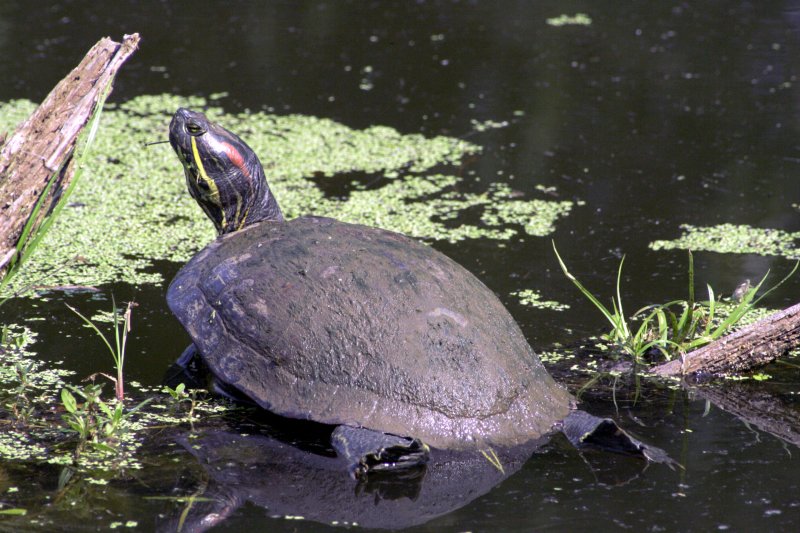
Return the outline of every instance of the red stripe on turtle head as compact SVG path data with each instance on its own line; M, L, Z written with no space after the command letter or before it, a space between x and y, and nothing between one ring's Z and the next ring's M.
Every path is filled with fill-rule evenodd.
M251 178L251 175L245 164L244 158L243 157L236 147L228 143L222 142L225 152L229 159L246 177Z

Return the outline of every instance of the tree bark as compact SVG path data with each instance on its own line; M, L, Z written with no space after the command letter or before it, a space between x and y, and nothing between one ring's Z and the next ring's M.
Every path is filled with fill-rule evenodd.
M36 216L31 235L55 206L73 179L75 168L73 156L78 136L84 129L98 106L111 91L113 81L119 68L136 49L139 41L139 34L125 35L121 44L106 38L101 39L86 55L80 64L56 86L32 115L20 126L0 150L0 278L18 257L17 246L22 233L49 181L55 179Z
M656 374L662 376L694 375L707 374L711 375L737 373L767 364L800 344L800 303L789 308L771 315L688 354L681 360L677 359L660 365L651 370Z

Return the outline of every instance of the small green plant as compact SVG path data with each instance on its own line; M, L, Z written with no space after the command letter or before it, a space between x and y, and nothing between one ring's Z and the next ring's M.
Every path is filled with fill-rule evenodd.
M188 399L188 393L185 392L185 383L181 383L174 388L174 389L168 386L164 386L162 391L170 395L175 402L179 403L184 400Z
M194 414L198 401L197 397L198 393L206 392L200 389L191 389L187 393L185 383L179 383L174 389L166 385L161 391L170 395L176 406L180 406L183 402L189 402L189 407L187 417L190 421L194 419Z
M76 309L68 304L65 304L69 309L83 320L87 326L93 329L106 345L114 361L116 370L116 378L103 374L115 383L115 392L117 400L124 401L124 375L123 371L126 345L128 336L131 330L132 309L135 304L129 301L120 320L120 312L122 309L117 308L115 301L112 294L112 308L113 324L115 343L113 347L107 338L91 320L83 315Z
M3 325L0 331L0 349L6 346L10 346L12 344L18 349L20 349L31 341L27 331L23 329L21 332L13 332L7 325Z
M76 457L80 455L87 445L97 450L112 453L116 451L115 444L129 429L125 422L129 417L148 403L149 399L142 402L132 409L125 412L122 401L116 401L114 405L110 405L101 398L102 386L93 383L83 387L67 386L61 390L61 399L65 412L62 418L66 423L70 431L78 434L79 442L75 453Z
M85 445L90 445L102 451L114 452L114 448L107 443L109 438L117 433L123 416L122 404L118 402L112 410L101 398L102 385L91 384L81 388L73 387L61 389L61 399L66 413L63 418L69 428L79 436L79 443L75 453L79 456ZM83 399L83 403L78 403L75 394Z
M33 362L29 362L25 364L16 361L14 368L18 385L11 393L10 397L12 400L6 404L6 408L12 413L18 425L25 426L35 413L35 406L29 397L30 387L30 381L28 377L33 366Z
M624 315L620 289L624 256L620 262L616 282L616 295L611 298L611 310L604 305L569 272L553 242L553 249L563 272L603 315L613 328L605 337L617 345L622 352L632 357L635 363L643 363L645 354L652 350L658 351L667 359L672 359L716 340L728 332L762 299L780 286L794 274L798 267L799 261L787 276L756 299L756 295L769 275L769 270L755 286L747 286L742 289L732 310L724 317L719 316L719 307L712 287L707 284L708 302L695 301L693 255L689 252L688 284L689 300L676 300L661 304L647 306L633 313L632 318L638 320L637 328Z

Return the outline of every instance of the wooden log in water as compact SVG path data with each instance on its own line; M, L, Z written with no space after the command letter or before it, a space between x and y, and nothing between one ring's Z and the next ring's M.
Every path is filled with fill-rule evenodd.
M4 144L0 153L0 278L19 257L17 245L27 223L36 210L31 236L55 206L73 179L75 168L73 156L79 134L84 130L98 105L102 103L111 90L114 79L120 67L138 47L139 34L125 35L122 44L105 37L94 45L77 67L58 83L44 101ZM34 208L46 190L47 194L38 210ZM53 184L47 189L47 185L52 178Z
M800 345L800 303L789 308L771 315L759 321L725 336L714 342L689 353L681 359L677 359L660 365L650 371L662 376L673 376L705 374L709 375L730 374L746 371L766 364L783 355L791 349Z

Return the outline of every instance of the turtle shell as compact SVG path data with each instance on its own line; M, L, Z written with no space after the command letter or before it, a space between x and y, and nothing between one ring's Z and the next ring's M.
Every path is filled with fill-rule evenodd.
M458 449L516 445L543 435L569 412L570 395L553 381L498 298L470 272L432 248L395 232L318 217L304 217L285 222L262 222L218 238L188 262L175 277L168 291L168 304L188 332L208 367L219 380L238 389L264 408L281 415L333 424L347 424L419 439L437 448Z

